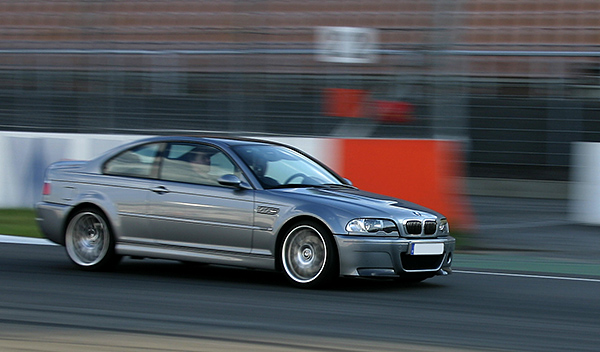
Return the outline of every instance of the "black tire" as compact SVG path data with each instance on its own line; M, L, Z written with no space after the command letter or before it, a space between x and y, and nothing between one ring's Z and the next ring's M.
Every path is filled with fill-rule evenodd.
M65 246L67 254L72 262L79 267L86 270L105 270L113 268L120 261L120 256L116 256L114 240L106 217L99 211L93 208L85 208L74 214L70 219L65 232Z
M306 288L311 288L322 287L332 283L339 275L339 269L338 254L331 235L328 230L316 222L306 221L294 225L285 234L281 246L280 257L283 270L287 278L294 286Z

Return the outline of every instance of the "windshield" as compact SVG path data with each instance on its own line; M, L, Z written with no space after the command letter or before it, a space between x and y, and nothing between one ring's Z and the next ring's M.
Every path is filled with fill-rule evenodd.
M233 148L251 170L264 188L304 187L326 185L344 185L344 183L329 171L314 161L302 154L291 149L282 146L268 145L241 145Z

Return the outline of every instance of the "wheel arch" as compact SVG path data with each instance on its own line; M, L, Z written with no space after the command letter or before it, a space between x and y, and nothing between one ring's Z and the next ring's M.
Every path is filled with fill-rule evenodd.
M325 222L318 218L310 215L301 215L290 219L284 224L280 228L278 232L276 237L275 250L275 269L280 272L283 271L283 265L282 260L280 255L282 248L284 240L285 235L295 226L301 223L306 222L313 222L321 226L328 231L322 235L330 236L330 238L335 250L338 263L337 264L339 269L339 251L331 229Z
M62 226L62 240L64 245L66 231L69 224L73 217L77 214L84 209L93 209L99 212L105 219L110 232L113 237L115 237L113 224L109 215L107 211L97 204L90 202L83 202L78 204L71 209L65 218L64 222Z

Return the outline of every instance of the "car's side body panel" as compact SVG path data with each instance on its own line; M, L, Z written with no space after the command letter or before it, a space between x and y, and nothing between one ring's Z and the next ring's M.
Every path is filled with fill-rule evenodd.
M153 188L161 187L167 192L149 192L148 212L147 219L150 225L148 236L159 244L175 246L183 246L196 247L215 251L239 253L250 253L252 246L252 237L254 217L254 190L239 190L227 187L219 187L170 182L157 182Z

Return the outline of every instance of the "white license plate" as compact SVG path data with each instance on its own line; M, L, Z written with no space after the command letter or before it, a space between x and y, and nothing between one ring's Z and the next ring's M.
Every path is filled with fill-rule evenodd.
M439 255L444 253L444 243L437 243L411 243L409 254L414 255Z

